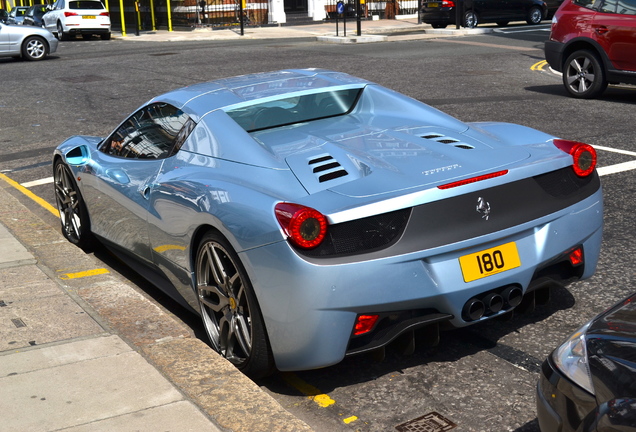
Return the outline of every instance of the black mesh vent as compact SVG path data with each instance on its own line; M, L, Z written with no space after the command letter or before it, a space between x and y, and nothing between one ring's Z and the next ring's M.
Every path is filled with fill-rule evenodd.
M576 192L593 180L594 176L580 177L576 175L571 167L567 167L534 177L537 182L547 193L556 198L564 197Z
M401 235L411 214L411 208L401 210L329 226L327 236L321 245L313 249L297 249L298 253L312 257L330 257L352 255L376 251L387 247L394 243Z

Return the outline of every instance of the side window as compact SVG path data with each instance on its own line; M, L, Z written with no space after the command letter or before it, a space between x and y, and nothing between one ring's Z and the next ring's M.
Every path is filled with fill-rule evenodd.
M617 0L604 0L600 8L600 12L605 13L616 13Z
M193 129L189 126L183 127L193 123L185 113L171 105L163 103L154 103L143 108L132 115L109 137L103 141L98 150L113 156L137 159L155 159L168 157L173 154L175 147L180 147L187 136L183 136L186 132L179 134L184 129L188 129L187 133Z
M631 15L636 15L636 0L619 0L617 5L617 9L616 12L620 14Z
M592 9L594 5L595 1L596 0L574 0L574 3L578 5L583 7Z

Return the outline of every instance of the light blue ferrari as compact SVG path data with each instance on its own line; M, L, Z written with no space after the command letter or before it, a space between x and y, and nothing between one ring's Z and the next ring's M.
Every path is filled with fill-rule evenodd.
M322 367L338 363L346 356L381 349L399 337L409 339L416 328L435 341L441 326L462 327L544 300L552 287L594 274L601 244L603 202L594 149L587 144L559 139L523 126L500 123L463 123L422 103L368 81L337 72L309 68L247 75L189 86L152 99L123 121L108 137L73 136L61 144L54 153L55 190L64 236L82 248L96 239L127 258L133 268L184 305L200 313L212 347L253 378L279 370L287 371Z

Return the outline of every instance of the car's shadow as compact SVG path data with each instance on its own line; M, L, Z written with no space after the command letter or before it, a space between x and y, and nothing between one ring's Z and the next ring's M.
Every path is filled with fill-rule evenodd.
M626 85L616 86L610 85L601 96L597 97L595 100L617 103L632 104L630 105L636 104L636 86L630 86ZM531 86L525 87L525 90L535 93L556 96L564 96L562 97L573 99L567 92L560 81L558 84L554 84L538 86ZM586 100L581 99L581 103Z

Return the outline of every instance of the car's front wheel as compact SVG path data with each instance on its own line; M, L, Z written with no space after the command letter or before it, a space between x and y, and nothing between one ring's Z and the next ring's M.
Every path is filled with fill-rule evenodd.
M533 6L528 12L527 19L526 17L526 22L530 25L534 25L538 24L542 21L543 17L543 11L537 6Z
M24 58L30 61L34 61L41 60L46 56L47 52L47 46L45 42L42 38L35 36L30 36L25 39L23 43L22 50L22 54Z
M86 248L90 246L93 240L90 230L90 223L87 210L80 192L71 171L61 160L57 160L54 166L54 182L56 202L61 224L62 233L67 240L81 248Z
M479 22L478 17L476 13L470 10L465 12L463 19L463 26L469 28L475 28L478 24Z
M244 373L253 378L265 377L274 371L274 362L260 310L250 281L237 255L224 237L214 231L206 234L202 239L197 250L195 265L196 286L203 323L212 347Z
M571 96L578 98L588 99L597 97L606 89L608 84L605 78L605 72L600 60L596 54L588 50L579 50L570 55L566 60L562 75L564 86Z

